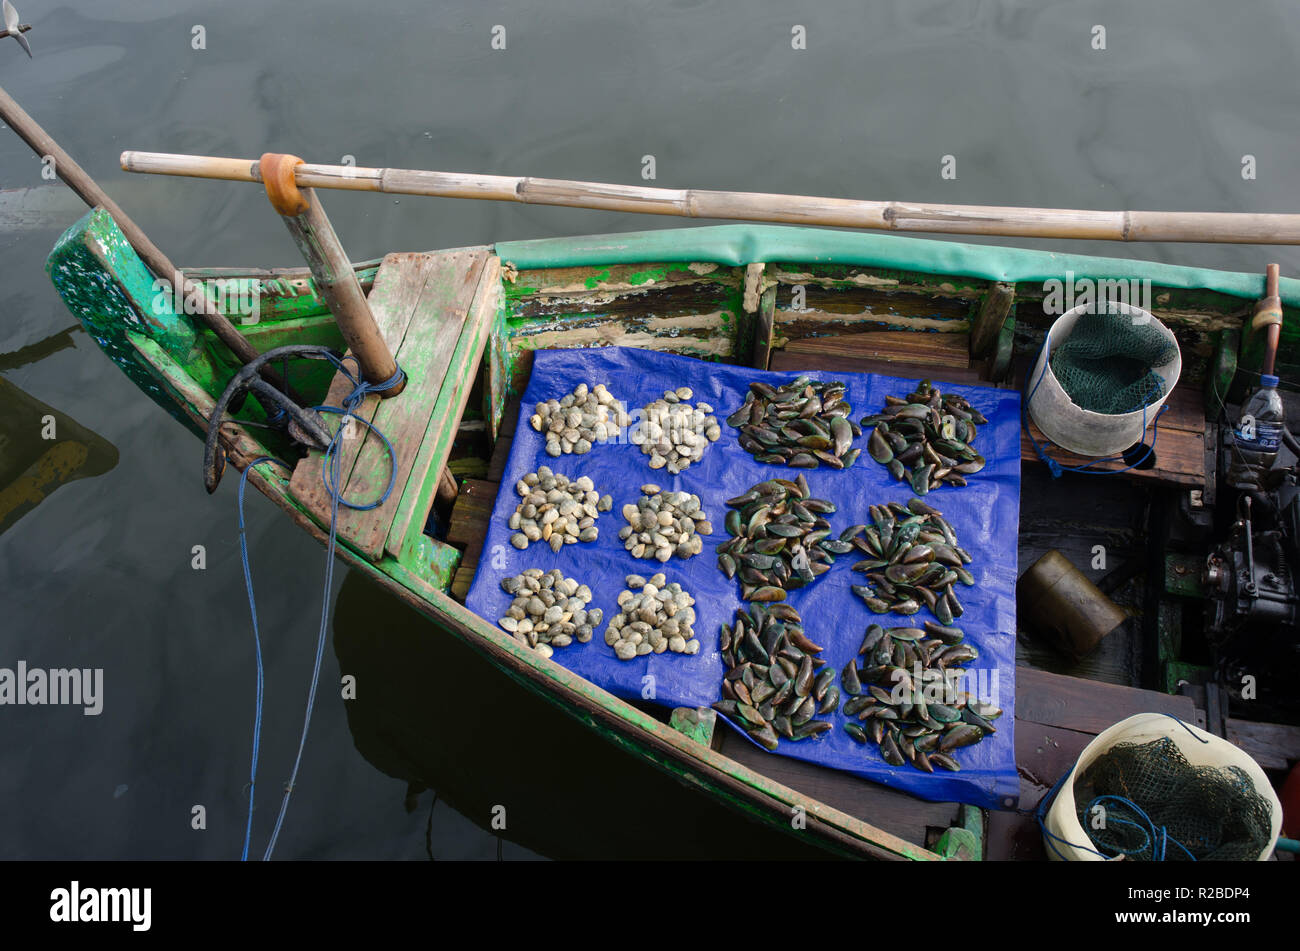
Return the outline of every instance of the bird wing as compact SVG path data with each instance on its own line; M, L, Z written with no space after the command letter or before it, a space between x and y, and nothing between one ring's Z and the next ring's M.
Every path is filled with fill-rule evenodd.
M7 30L18 36L19 20L19 16L16 10L8 0L3 0L3 13L5 26Z
M13 34L19 43L30 58L34 58L28 41L22 33L18 32Z

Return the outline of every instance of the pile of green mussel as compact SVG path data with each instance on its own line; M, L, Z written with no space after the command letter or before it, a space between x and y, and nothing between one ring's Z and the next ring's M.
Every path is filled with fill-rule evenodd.
M960 666L978 658L978 649L964 642L964 633L958 628L926 621L921 628L903 627L886 629L876 623L869 626L857 656L844 667L840 679L846 698L841 712L852 719L843 727L857 743L876 742L883 760L893 766L911 765L929 774L937 767L957 772L961 767L951 754L956 749L972 745L997 731L993 723L1004 711L980 700L960 685L965 672Z
M862 418L861 427L874 427L867 441L868 454L877 462L885 466L895 479L907 482L919 497L944 484L966 486L966 477L984 468L985 460L972 446L977 434L977 427L988 420L962 396L944 393L926 381L921 381L916 390L905 397L885 396L886 404L880 413Z
M861 451L852 447L853 440L861 435L862 429L848 418L852 411L851 405L844 401L845 384L837 381L823 382L802 376L778 388L762 382L751 382L744 404L727 418L727 422L739 430L738 444L759 462L814 470L822 464L834 469L851 468Z
M830 568L836 555L853 551L853 545L846 537L832 538L830 524L824 516L836 512L834 503L812 497L806 480L801 472L796 480L772 479L759 483L740 496L727 500L728 511L724 524L731 537L717 548L719 569L730 579L739 577L742 600L772 602L785 600L786 592L809 584Z
M815 715L833 712L839 704L840 691L834 684L836 672L817 656L824 649L807 638L799 615L790 605L755 603L736 611L734 625L721 624L720 649L726 672L721 689L723 698L712 707L742 724L753 739L769 751L777 749L780 736L796 742L833 729L829 721L815 719Z
M913 498L905 505L894 501L868 509L874 524L853 526L843 533L866 557L854 564L853 570L865 573L868 582L851 586L872 612L914 615L924 608L930 609L941 624L950 624L965 611L954 589L955 584L974 585L974 577L966 567L973 558L959 544L955 532L939 511L918 498Z

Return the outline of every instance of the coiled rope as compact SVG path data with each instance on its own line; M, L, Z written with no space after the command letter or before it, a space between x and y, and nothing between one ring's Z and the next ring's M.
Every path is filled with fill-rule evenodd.
M368 395L388 390L406 378L400 366L391 378L378 384L367 383L349 371L344 362L352 357L340 358L326 351L324 355L354 386L340 406L320 405L312 409L344 417L323 454L322 482L331 499L331 511L319 628L312 675L298 747L290 777L285 786L277 819L263 856L263 862L271 858L286 815L290 797L297 781L317 693L328 627L329 609L334 572L339 506L360 511L372 510L382 504L390 497L396 478L395 464L391 465L388 483L380 496L371 502L352 502L342 497L339 450L351 420L359 421L380 439L391 461L395 463L394 450L388 438L368 420L353 413ZM265 462L273 462L291 471L293 467L273 457L262 456L249 463L241 473L237 496L240 551L252 622L257 669L254 727L250 773L248 813L241 860L246 862L251 842L264 696L264 671L259 624L248 553L244 513L245 488L249 475L255 466Z

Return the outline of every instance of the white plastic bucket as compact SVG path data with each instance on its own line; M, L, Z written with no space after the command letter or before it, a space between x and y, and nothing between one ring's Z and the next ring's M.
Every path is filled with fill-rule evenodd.
M1026 390L1029 415L1042 433L1055 444L1071 452L1090 457L1114 456L1142 441L1146 426L1152 423L1177 382L1181 371L1181 356L1175 335L1147 310L1116 300L1111 306L1120 313L1131 316L1135 321L1148 321L1175 346L1174 359L1163 366L1151 368L1165 382L1164 391L1160 399L1135 412L1111 415L1089 411L1075 404L1062 387L1050 366L1050 353L1067 338L1081 315L1098 305L1084 304L1071 309L1056 319L1046 334L1046 343L1030 376Z
M1270 803L1272 814L1271 839L1259 856L1260 861L1268 860L1280 835L1282 811L1281 804L1266 775L1251 757L1231 743L1189 724L1184 724L1168 715L1156 713L1144 713L1132 716L1112 726L1096 737L1082 752L1074 768L1060 787L1044 821L1048 833L1056 838L1044 835L1044 843L1048 856L1053 860L1100 861L1104 858L1096 852L1086 832L1078 822L1074 786L1077 777L1104 752L1121 742L1144 743L1168 737L1193 766L1238 766L1248 775L1257 792Z

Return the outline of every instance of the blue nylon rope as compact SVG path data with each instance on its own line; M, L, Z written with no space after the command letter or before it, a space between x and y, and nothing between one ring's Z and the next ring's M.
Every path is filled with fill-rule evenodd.
M338 449L341 444L348 419L355 419L380 438L391 460L395 463L395 454L391 443L384 434L363 417L354 416L353 412L368 395L386 390L404 380L406 376L399 366L390 379L378 384L369 384L350 373L341 360L327 353L329 361L355 385L340 407L324 405L313 407L318 411L341 415L345 417L325 450L322 481L331 499L331 513L320 622L312 676L299 743L290 777L285 786L278 816L262 860L270 860L285 818L291 794L296 785L315 702L327 633L337 534L337 520L340 505L359 511L371 510L381 505L390 497L396 478L396 465L391 465L388 483L380 496L370 503L354 503L343 498L341 490L341 467ZM268 456L262 456L249 463L241 474L238 490L238 516L241 557L253 626L257 671L253 745L250 774L248 814L241 861L247 861L251 838L264 697L264 672L259 625L248 554L244 515L244 497L247 480L254 466L269 461L291 469L287 464Z
M1138 460L1122 469L1106 470L1093 469L1099 463L1127 461L1121 456L1101 458L1082 466L1075 467L1065 466L1048 455L1045 450L1034 437L1029 427L1028 406L1046 374L1050 357L1049 335L1045 333L1036 361L1043 359L1043 370L1022 404L1022 425L1040 461L1047 465L1054 479L1059 478L1066 471L1103 475L1127 472L1141 465L1153 453L1158 434L1158 421L1168 408L1168 404L1162 405L1151 423L1152 435L1151 443L1146 446L1146 451ZM1143 404L1143 430L1144 438L1147 425L1146 413L1148 404Z
M1109 795L1102 795L1093 798L1087 805L1084 813L1090 813L1094 807L1103 800L1110 800L1132 809L1146 822L1146 826L1121 818L1111 818L1106 821L1122 825L1132 826L1143 832L1145 839L1144 847L1118 851L1125 854L1141 851L1158 836L1161 846L1152 849L1154 861L1164 861L1168 845L1173 844L1183 851L1192 861L1197 861L1190 851L1178 840L1169 836L1166 826L1156 826L1144 810L1134 802L1124 797ZM1058 842L1108 859L1114 858L1090 846L1078 845L1056 835L1046 828L1045 817L1063 784L1075 770L1071 769L1061 776L1046 796L1039 801L1034 814L1041 832L1048 846L1060 859L1068 861L1054 843ZM1171 714L1163 714L1182 726L1186 732L1200 743L1207 745L1210 741L1198 736L1179 718Z
M254 466L266 462L273 462L289 468L286 464L269 456L261 456L249 463L241 474L238 487L238 515L240 550L244 576L252 620L256 662L256 700L249 788L249 802L246 828L241 861L247 860L251 838L255 793L256 775L259 755L264 691L264 670L259 627L247 547L244 512L244 498L247 479Z

